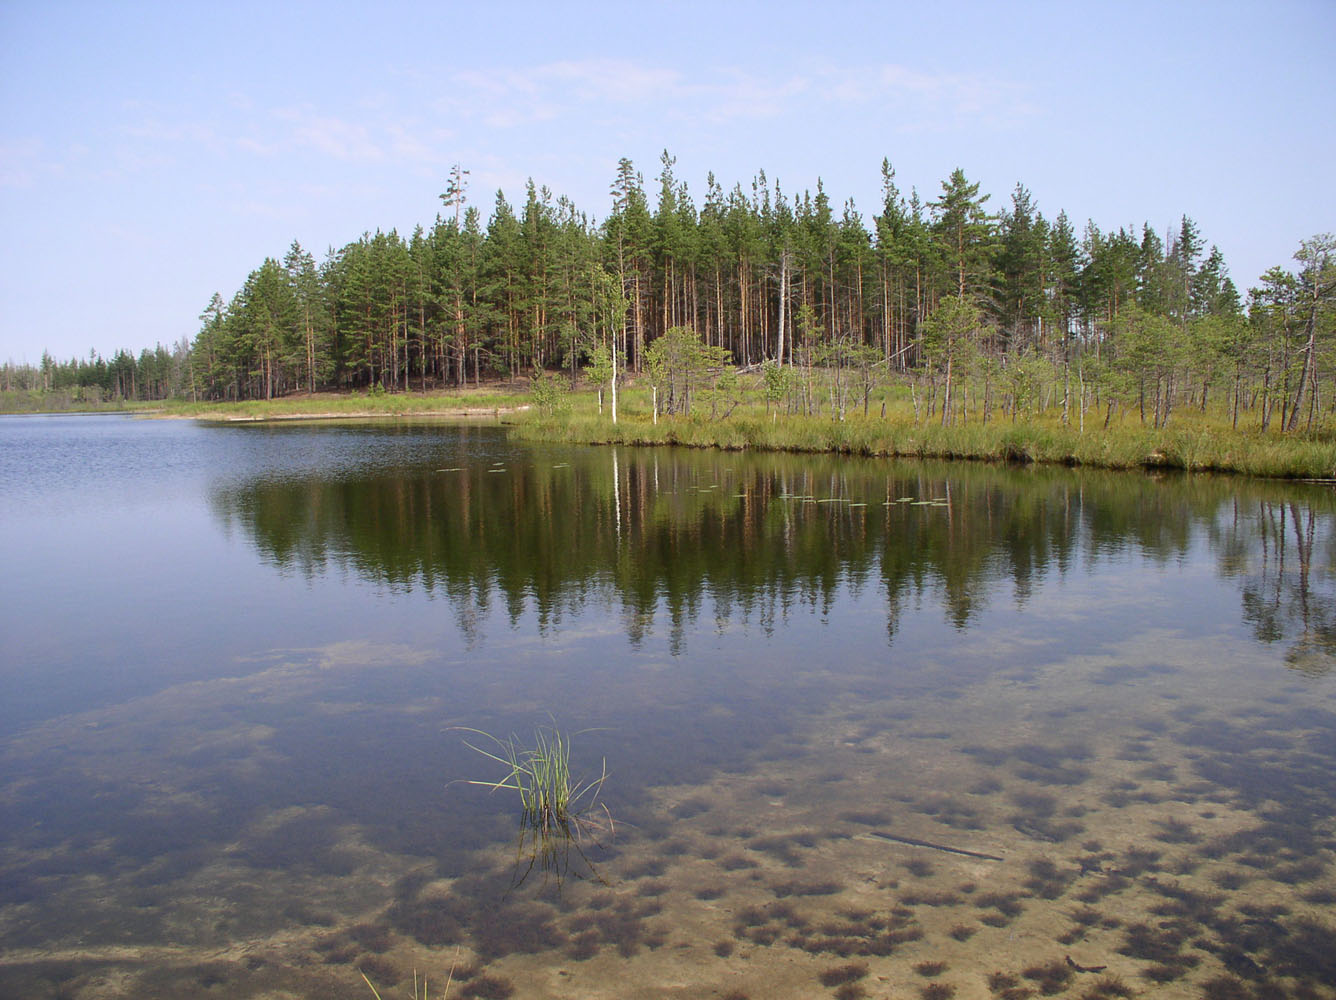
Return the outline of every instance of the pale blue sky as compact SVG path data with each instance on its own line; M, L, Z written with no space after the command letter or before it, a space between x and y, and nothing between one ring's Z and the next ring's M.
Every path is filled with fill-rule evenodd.
M653 196L661 149L668 148L699 206L711 169L726 189L763 169L792 195L823 182L836 206L852 196L868 222L878 207L882 156L891 158L901 187L931 200L957 165L1002 207L1019 180L1050 219L1064 208L1076 225L1174 227L1186 212L1221 249L1241 290L1272 264L1288 265L1300 239L1336 228L1333 115L1336 2L1285 0L1274 3L795 3L428 3L343 4L85 3L0 0L0 360L37 362L44 347L62 359L193 338L201 310L216 290L229 299L252 269L298 240L318 257L368 231L431 224L452 162L471 169L470 199L488 216L498 187L520 203L528 176L601 218L619 157L633 158Z

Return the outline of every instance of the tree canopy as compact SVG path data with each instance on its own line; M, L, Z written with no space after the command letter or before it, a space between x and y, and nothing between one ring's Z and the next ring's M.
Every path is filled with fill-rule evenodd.
M832 363L877 370L923 386L932 411L991 414L995 387L1061 378L1065 402L1073 377L1116 407L1135 407L1147 422L1166 423L1178 403L1228 397L1234 412L1257 405L1261 425L1294 429L1311 423L1332 358L1332 237L1322 235L1302 244L1294 272L1275 267L1245 299L1231 281L1224 258L1186 215L1161 233L1147 222L1106 231L1089 221L1079 233L1065 210L1047 218L1033 193L1019 182L999 210L961 168L952 171L933 201L900 190L890 161L881 164L882 202L868 220L850 198L837 210L823 185L791 195L763 172L727 192L711 173L699 206L665 150L652 196L634 163L622 158L612 175L608 215L596 222L566 199L530 181L518 211L499 190L486 220L468 198L467 169L454 165L441 196L443 213L406 237L394 230L365 233L318 261L294 240L284 257L263 260L229 301L216 294L203 311L193 342L174 349L59 364L45 358L41 370L6 366L4 376L48 388L77 381L126 398L171 394L233 400L325 389L426 390L565 367L575 374L585 360L617 358L632 375L645 372L654 344L675 330L690 330L715 361L744 365Z

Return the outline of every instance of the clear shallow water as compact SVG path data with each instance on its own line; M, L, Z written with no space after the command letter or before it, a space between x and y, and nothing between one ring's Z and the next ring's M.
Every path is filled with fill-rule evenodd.
M1332 682L1336 503L1327 489L1274 484L812 458L515 446L496 427L392 424L235 426L66 417L0 419L0 548L7 562L0 651L1 994L32 996L369 996L360 968L388 995L408 995L414 968L439 985L457 960L452 996L915 996L937 984L967 996L1116 994L1116 983L1159 996L1332 995L1336 718ZM585 841L525 877L514 802L456 782L493 775L452 726L526 734L550 719L577 731L576 764L613 771L604 795L618 832Z

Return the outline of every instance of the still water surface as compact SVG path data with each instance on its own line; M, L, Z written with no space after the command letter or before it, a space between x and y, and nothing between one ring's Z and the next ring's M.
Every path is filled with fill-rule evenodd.
M411 995L414 970L454 996L721 997L1336 996L1336 683L1336 501L1328 487L813 457L521 446L493 426L396 423L223 426L77 416L0 418L0 547L6 567L0 618L0 995L43 997L355 997ZM502 776L464 743L463 727L524 736L552 722L575 735L574 765L589 777L608 765L602 800L615 825L533 851L513 799L462 782Z

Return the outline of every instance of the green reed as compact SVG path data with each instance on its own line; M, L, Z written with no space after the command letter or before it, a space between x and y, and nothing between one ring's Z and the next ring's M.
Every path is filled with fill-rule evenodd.
M944 427L937 421L917 420L902 407L891 407L887 416L850 414L846 420L796 414L765 417L757 408L741 408L726 420L712 420L706 415L660 417L657 423L626 405L618 424L578 410L560 418L543 419L527 413L508 422L514 435L522 439L571 443L679 446L930 459L970 459L997 462L1041 463L1113 469L1140 469L1238 473L1262 477L1336 479L1336 432L1328 430L1292 435L1233 428L1216 413L1203 415L1186 408L1167 429L1141 425L1134 412L1114 420L1109 427L1090 415L1083 432L1074 418L1067 426L1052 414L1019 420L996 417L986 424L976 419Z
M473 733L489 742L485 747L464 740L472 750L507 767L507 773L499 780L466 780L466 783L494 789L513 789L518 793L526 821L539 831L550 831L560 828L567 829L583 816L601 807L606 817L608 811L598 803L598 796L608 776L605 758L602 763L599 776L591 780L576 780L571 771L571 738L554 725L536 728L532 745L524 744L514 734L504 739L480 730L463 728L464 732Z
M418 972L414 968L413 979L413 1000L429 1000L428 981L424 973L421 981L421 990L419 994L419 981ZM459 959L459 950L457 947L454 959L448 974L444 991L439 995L442 1000L447 999ZM358 971L371 991L376 1000L383 1000L379 992L365 972Z

